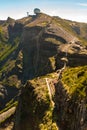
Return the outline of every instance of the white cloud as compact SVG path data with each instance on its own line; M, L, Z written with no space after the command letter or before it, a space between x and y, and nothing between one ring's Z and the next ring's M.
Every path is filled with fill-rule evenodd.
M71 20L80 22L84 22L87 23L87 9L83 9L79 8L78 10L78 8L72 9L73 8L70 9L66 8L68 9L63 8L62 10L61 8L55 9L48 9L46 8L41 11L45 13L46 13L52 16L58 16L62 18Z
M41 12L43 12L52 16L59 16L59 17L75 21L84 22L86 22L87 24L87 8L64 8L58 7L60 8L56 7L53 8L49 7L51 8L43 7L41 8ZM29 10L29 7L25 7L19 8L15 10L15 8L11 8L9 9L5 12L4 10L4 13L2 9L0 12L0 19L7 19L8 16L13 17L11 18L17 19L27 16L27 13L25 12L29 11L29 14L33 15L31 14L33 14L33 10L35 6L31 7ZM79 4L81 4L80 2Z
M82 6L87 7L87 3L79 3L76 5L78 5Z

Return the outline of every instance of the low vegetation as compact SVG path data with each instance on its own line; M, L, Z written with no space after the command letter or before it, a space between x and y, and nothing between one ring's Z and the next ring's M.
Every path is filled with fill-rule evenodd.
M3 86L7 86L19 88L19 86L22 88L20 96L19 101L16 101L13 99L9 102L5 104L5 108L4 109L0 111L0 115L1 114L9 110L10 108L18 106L18 111L17 109L19 115L16 115L16 119L15 120L20 117L20 123L18 122L20 126L21 130L25 130L23 129L30 130L36 129L39 130L58 130L57 121L58 123L58 116L55 109L58 102L55 101L55 106L53 106L51 100L55 100L56 93L55 91L57 90L60 97L58 100L59 100L62 105L62 101L63 95L61 95L61 90L60 92L56 89L55 88L54 84L60 83L62 81L61 87L63 83L63 87L64 85L63 91L68 93L71 98L73 94L77 98L85 98L87 94L86 95L87 88L86 90L87 84L87 66L67 67L62 74L62 79L59 83L58 81L58 73L54 72L58 69L63 67L63 64L60 58L66 54L64 53L66 52L61 51L61 44L66 44L66 47L69 40L67 40L69 36L69 38L74 37L80 40L82 44L87 45L87 40L86 35L87 29L86 24L85 26L81 28L85 30L80 32L82 33L78 35L74 29L73 28L74 25L76 25L76 22L74 22L63 19L56 17L51 17L47 15L40 13L39 15L35 16L31 16L15 21L19 23L16 23L12 24L11 21L6 22L2 27L0 24L0 82ZM47 87L49 86L46 81L46 79L53 80L50 83L52 94L52 98L50 98L49 90ZM73 53L71 59L68 59L72 61L71 65L75 64L76 65L73 59ZM77 58L81 59L78 56L78 51L76 51L77 55L76 54ZM60 114L60 119L61 117L61 108L59 108ZM25 85L21 85L21 81L26 84ZM38 36L39 38L35 40L34 37L35 37ZM9 30L7 30L8 28L9 24L10 26ZM77 24L77 26L82 26L79 24ZM68 55L69 57L70 52L66 55ZM60 45L60 51L58 48ZM64 90L65 87L67 91L65 91ZM65 112L63 108L64 114L66 114ZM63 100L65 102L66 102L64 98ZM62 124L63 122L65 120L62 120ZM40 35L40 31L41 29L41 33ZM69 48L65 48L66 50ZM5 34L8 33L8 35ZM78 47L77 50L79 50ZM80 43L75 43L78 44ZM85 55L87 54L82 54ZM57 61L58 58L58 63ZM55 97L54 95L55 92ZM60 78L61 79L61 75Z
M16 108L18 104L18 101L14 101L13 98L11 101L7 103L4 109L0 111L0 114L2 114L2 113L7 111L11 108L15 106Z
M20 122L21 120L26 123L24 124L26 125L22 124L22 128L26 128L26 130L30 129L28 128L33 129L48 130L52 129L53 130L58 130L57 124L56 123L54 119L52 118L55 117L54 112L54 107L51 103L49 96L49 93L47 87L46 80L45 78L47 77L52 78L53 74L49 74L48 76L43 76L39 78L39 77L32 80L28 81L24 88L23 92L21 96L22 103L21 110L21 118ZM30 123L27 123L26 120L29 120ZM34 125L32 127L32 121ZM28 115L30 116L27 116ZM20 127L21 129L21 126Z
M87 66L81 66L73 68L68 68L64 71L62 79L62 81L65 87L65 90L66 88L70 95L71 95L75 93L77 96L78 98L78 96L81 97L85 97L86 95L87 80Z

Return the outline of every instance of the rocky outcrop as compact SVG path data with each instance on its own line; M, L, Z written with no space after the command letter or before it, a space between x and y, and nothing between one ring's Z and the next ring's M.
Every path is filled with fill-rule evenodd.
M77 43L72 43L64 44L60 45L58 49L58 53L56 59L56 66L57 68L61 68L63 65L63 63L61 59L63 57L67 57L68 61L67 65L73 67L87 65L87 59L86 61L87 57L87 50L85 46L82 46L80 42L75 42Z
M49 104L45 104L48 102L47 101L46 99L44 103L42 100L43 100L43 95L40 96L42 89L45 94L46 94L46 89L45 91L46 84L44 84L43 86L44 79L43 81L39 78L41 75L45 75L48 73L55 71L55 70L63 67L64 63L61 58L66 57L68 62L67 65L71 67L72 66L83 66L87 64L87 50L85 46L81 45L81 41L77 40L79 39L74 36L75 35L69 34L69 32L54 24L55 22L50 17L50 22L46 21L43 25L41 20L39 14L36 19L25 26L22 36L22 43L23 49L22 47L23 55L23 80L25 81L28 79L32 79L36 77L39 77L33 82L34 81L29 81L26 86L27 87L23 88L21 96L19 102L18 111L18 119L16 119L15 128L19 129L18 130L26 128L35 129L39 129L41 130L43 128L52 129L52 124L48 128L48 121L46 121L46 126L44 126L44 121L43 123L44 115L43 117L41 113L45 113L45 110L41 110L45 108L46 108L47 112L49 108ZM55 94L54 98L55 106L53 109L52 114L52 118L49 120L53 119L54 122L57 123L57 129L66 130L86 130L86 116L85 116L87 112L86 107L86 98L80 98L78 97L78 93L73 93L73 95L70 95L64 87L62 83L63 82L57 80L57 84L55 86ZM38 108L42 111L37 112ZM44 15L40 14L42 19ZM27 119L30 123L29 125L27 121ZM41 101L41 104L39 104L39 101ZM22 122L23 120L24 124L23 126ZM35 125L32 125L32 121L33 123ZM40 85L41 89L39 87ZM43 89L44 85L44 91ZM40 118L39 116L40 113ZM41 123L40 121L41 118Z
M55 19L54 20L50 17L46 15L42 14L39 14L34 21L32 21L28 24L25 27L23 31L22 37L23 55L23 71L24 79L31 79L36 76L44 75L46 74L54 71L56 67L52 67L52 62L55 64L55 55L57 55L59 46L61 44L66 44L70 42L76 42L79 40L75 36L71 34L60 26L57 25ZM50 59L53 58L54 58L54 62L53 60L51 63ZM46 16L48 19L45 18ZM44 19L44 22L43 20Z
M72 28L76 33L78 35L82 38L86 40L87 40L87 32L86 34L87 27L87 23L82 23L72 22L71 26Z
M61 130L68 130L66 129L73 130L86 130L87 128L87 111L86 104L87 100L86 96L85 98L79 98L77 93L78 92L74 93L73 94L71 97L61 82L58 82L55 86L55 102L56 108L55 108L57 116L57 123L59 126Z
M19 23L14 22L16 23L12 24L9 24L8 28L8 32L9 42L14 42L14 39L18 37L19 39L22 33L23 28L23 24Z
M86 120L87 122L86 115L87 112L86 107L86 98L79 97L79 91L75 92L71 95L67 91L62 81L62 74L66 67L66 63L68 67L82 66L87 65L87 46L83 45L83 41L78 37L79 33L79 30L75 33L67 21L63 20L59 18L57 19L41 13L35 16L30 16L16 21L10 18L9 17L5 23L0 22L2 27L1 36L4 36L2 32L5 32L6 39L0 39L2 41L6 42L6 51L5 52L2 46L1 50L2 54L0 58L4 56L0 62L2 62L2 66L0 68L0 76L2 76L1 81L3 84L7 84L6 90L9 96L7 96L5 90L3 86L1 86L1 90L3 90L1 97L2 101L4 96L8 99L3 101L6 103L12 99L18 94L18 90L13 87L13 86L22 88L20 95L21 96L17 95L19 103L16 112L14 129L17 130L57 130L59 129L64 130L87 130ZM86 90L82 88L86 86L86 80L82 78L78 80L77 78L82 76L86 76L83 71L80 71L78 75L77 74L75 78L78 82L83 81L81 90ZM68 82L70 86L74 83L67 80L71 77L66 77L65 82ZM75 86L78 87L77 82L75 82ZM61 75L60 74L58 78L58 71ZM55 74L57 77L55 79ZM49 90L51 86L51 91ZM52 106L52 101L54 102ZM7 43L10 42L8 45ZM11 121L9 124L10 125ZM56 71L57 70L57 74Z
M12 88L8 86L6 86L0 85L0 110L1 110L5 107L6 103L8 103L13 97L14 101L16 98L14 97L16 97L18 93L18 89L14 87Z
M54 130L58 130L58 128L55 121L52 117L53 117L53 109L54 109L50 101L49 93L47 88L46 86L46 82L44 78L37 78L33 80L27 82L26 86L23 89L22 87L22 92L19 100L19 104L17 109L16 118L14 129L17 130L25 130L23 129L29 130L27 129L34 130L46 130L44 129L50 130L50 129Z

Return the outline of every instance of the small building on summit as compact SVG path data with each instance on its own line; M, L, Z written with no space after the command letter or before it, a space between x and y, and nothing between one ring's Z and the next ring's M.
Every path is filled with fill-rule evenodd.
M34 11L35 14L39 14L41 12L39 8L35 8Z

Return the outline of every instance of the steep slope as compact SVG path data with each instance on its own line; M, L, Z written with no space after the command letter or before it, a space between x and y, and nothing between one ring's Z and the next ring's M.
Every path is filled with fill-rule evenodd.
M68 68L64 71L62 76L62 80L55 84L56 88L55 86L55 101L56 109L55 107L58 116L57 119L57 123L60 127L60 129L65 130L69 129L70 130L86 130L87 128L87 109L86 105L87 99L87 65L85 66L78 67L72 68Z
M20 42L20 38L21 32L20 28L21 28L16 22L16 21L10 18L7 19L7 20L0 23L0 129L4 129L9 125L10 121L13 122L14 112L9 110L14 106L16 110L16 103L18 91L19 90L15 87L21 85L18 79L18 77L19 73L16 66L15 67L17 59L20 48L19 44ZM18 34L19 32L19 36ZM11 124L13 124L12 122ZM19 82L19 85L18 84Z
M7 20L3 22L0 26L1 26L0 35L1 36L0 41L0 85L3 86L2 89L1 93L3 93L3 88L6 90L7 94L4 93L3 98L1 95L0 98L0 108L1 110L4 106L5 108L6 103L10 101L18 92L18 91L15 87L18 81L17 75L20 74L17 71L17 67L15 66L20 48L19 44L20 42L20 37L22 28L23 27L17 24L19 23L16 23L14 19L8 18ZM10 87L11 86L13 87Z
M68 20L59 18L60 17L55 17L62 26L63 27L67 29L68 30L70 30L70 32L75 34L75 36L76 34L78 38L79 36L80 40L82 40L83 44L87 45L87 24L86 23L82 23Z
M35 130L50 130L50 129L54 130L58 130L57 124L56 123L54 119L53 118L54 114L53 113L53 106L50 101L49 91L48 91L46 82L45 77L41 77L41 78L38 79L38 78L32 80L27 82L27 83L23 89L22 90L21 96L20 96L18 109L17 114L18 115L15 122L15 129L18 130L24 130L22 129L30 130L28 129L32 130L34 129Z
M79 96L82 90L83 95L84 95L83 91L86 86L85 65L87 65L87 46L86 39L82 35L77 33L73 26L73 22L69 21L59 18L55 17L51 17L45 14L41 13L36 15L23 18L19 20L14 20L8 17L7 21L1 21L0 24L0 83L3 90L0 97L1 99L1 104L3 101L4 104L1 109L4 108L6 109L1 111L2 115L4 111L8 111L18 103L16 114L15 116L16 118L14 121L12 116L1 124L4 126L6 122L9 126L12 122L14 125L14 129L22 130L26 129L27 130L51 130L49 129L56 130L60 129L65 130L65 127L70 130L85 130L80 124L78 128L78 125L84 115L78 115L78 111L77 106L81 100ZM77 67L77 74L83 69L84 72L78 75L82 75L81 78L84 77L84 81L79 84L77 83L80 81L79 76L75 79L75 83L69 82L74 78L69 74L70 69L65 70L66 68L66 64L69 68L74 67L71 69L72 75L75 71L74 68ZM73 107L75 102L77 102L76 109L76 117L74 112L73 118L69 113L70 110L75 111L71 108L69 111L68 106ZM72 91L74 88L74 93L71 94L71 91L67 92L70 85ZM78 89L82 84L82 88L80 88L78 93L74 87ZM70 81L65 77L71 77ZM82 110L85 106L81 104ZM78 26L81 26L81 23L77 23ZM83 66L80 71L79 66ZM69 120L65 119L67 118L72 118ZM7 96L5 92L9 93ZM69 104L68 102L64 100L69 100ZM73 126L72 127L71 122L73 122ZM85 102L86 100L85 96L84 98ZM83 125L86 125L85 121ZM75 122L77 120L77 125ZM76 94L77 98L75 98ZM75 99L73 102L74 97ZM86 114L86 107L85 112ZM83 22L82 25L83 27Z
M50 111L51 117L48 116L48 120L47 121L47 117L44 113L44 111L41 111L40 115L45 115L41 118L39 117L38 108L39 106L40 110L42 110L41 108L45 109L47 107L43 106L38 103L36 103L40 100L42 100L43 96L40 95L42 89L45 95L47 93L45 89L46 85L48 84L44 84L43 85L44 81L42 77L39 78L38 76L45 75L45 74L53 72L57 69L63 67L64 63L61 59L61 58L66 57L68 58L68 65L71 66L78 66L80 65L84 67L87 63L87 51L86 47L82 45L81 41L73 31L70 34L70 30L68 30L60 24L52 18L43 14L41 14L36 17L36 19L25 26L23 33L22 46L23 44L23 74L24 80L29 79L36 77L35 81L30 81L22 91L23 92L21 95L19 104L18 109L19 111L17 115L19 115L18 118L20 120L16 120L16 129L18 126L18 129L22 129L26 128L26 130L29 128L30 129L42 129L40 130L49 129L53 129L51 130L58 128L64 130L69 128L70 130L77 129L81 129L81 125L79 126L75 123L76 119L76 118L81 118L76 120L79 124L79 121L82 117L83 115L75 117L75 114L68 122L66 118L70 117L68 112L66 112L64 108L66 108L69 112L68 108L68 104L67 101L64 103L65 100L68 100L69 96L66 92L63 86L63 89L61 83L59 88L59 81L57 80L57 76L55 79L55 74L53 73L51 79L53 80L53 84L58 82L58 85L54 86L55 90L53 95L55 95L54 97L55 108L53 105L52 107L53 111ZM29 122L30 122L30 118L35 125L33 127L31 123L26 122L29 120ZM56 124L56 127L52 127L51 120ZM70 102L71 104L73 99L76 97L72 96ZM41 89L38 92L36 91L40 85ZM34 102L35 93L37 93L37 96ZM50 79L50 77L46 75L44 78L46 78ZM75 121L73 121L73 125L70 125L73 119L75 119ZM74 102L77 101L77 105L80 102L75 99ZM44 124L43 119L46 120L46 124ZM22 125L22 121L25 122L25 125ZM48 100L48 98L44 97L44 100ZM27 100L29 96L30 95L30 96L29 100ZM77 92L77 98L79 94ZM21 101L24 105L22 104L20 105ZM62 113L64 113L64 116L62 116ZM48 125L50 122L50 128ZM46 22L43 22L43 18L44 20ZM52 88L52 93L53 91L53 86ZM30 94L28 92L32 93L32 95ZM33 115L33 111L34 113L34 118ZM32 88L31 90L30 92L30 88ZM39 99L37 98L39 95ZM44 105L45 105L46 101L45 101ZM44 91L43 89L44 86ZM38 104L37 106L35 105ZM73 108L73 103L72 106ZM78 110L77 113L78 115ZM23 120L22 118L23 115Z
M56 20L51 17L44 14L39 14L34 21L31 22L25 26L23 33L22 41L23 51L23 62L24 78L27 79L40 75L42 75L51 72L55 70L55 66L53 67L50 60L53 59L54 59L54 65L55 63L55 57L53 57L57 54L59 45L62 44L73 42L77 42L79 39L75 36L71 34L70 33L70 32L63 28L62 27L62 26L58 24ZM28 66L30 67L27 67Z

